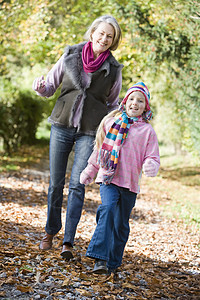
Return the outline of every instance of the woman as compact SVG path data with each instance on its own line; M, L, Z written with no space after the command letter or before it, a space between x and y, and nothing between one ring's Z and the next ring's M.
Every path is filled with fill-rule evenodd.
M84 198L85 190L85 186L79 182L81 172L86 167L88 158L92 152L96 130L102 118L109 112L118 107L118 98L121 88L122 78L121 71L123 66L117 62L109 50L116 50L119 44L121 37L121 30L115 18L107 15L96 19L89 28L85 36L88 41L72 46L68 46L62 56L47 75L46 82L43 76L36 78L33 84L33 88L39 96L48 97L53 95L58 87L62 83L61 93L49 118L51 124L50 147L50 180L48 194L48 205L47 220L45 229L46 233L40 244L40 250L49 250L52 246L53 237L58 233L62 226L61 221L61 213L66 170L69 155L72 150L73 145L75 144L75 156L70 179L63 247L61 254L63 258L68 259L73 258L72 250L77 226L80 219Z

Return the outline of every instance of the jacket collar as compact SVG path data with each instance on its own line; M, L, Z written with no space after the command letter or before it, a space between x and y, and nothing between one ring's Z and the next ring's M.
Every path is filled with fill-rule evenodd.
M121 69L123 68L123 65L117 62L117 61L111 53L110 53L109 57L105 60L101 67L94 73L90 73L86 74L84 71L82 61L82 52L83 46L87 43L85 42L79 44L71 46L67 46L65 50L64 63L65 72L68 74L76 88L84 90L90 86L93 74L99 73L100 72L105 71L104 77L105 76L106 77L110 74L110 70L111 64ZM86 81L83 79L86 78L87 76L87 82L86 86L82 83Z

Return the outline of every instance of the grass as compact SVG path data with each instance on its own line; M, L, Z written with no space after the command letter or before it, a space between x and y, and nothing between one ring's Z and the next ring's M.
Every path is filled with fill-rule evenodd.
M26 168L31 166L31 165L40 163L40 162L44 156L48 157L48 150L49 146L48 145L48 141L40 141L37 145L27 146L22 146L18 151L13 153L10 156L3 154L3 152L0 153L0 172L13 171L17 171L21 169L22 168Z
M162 150L161 152L161 166L157 177L153 178L148 178L146 184L148 185L149 189L153 189L156 193L162 195L161 199L160 204L163 208L164 214L171 218L177 218L183 221L184 223L200 230L200 174L199 159L193 157L189 155L176 155L172 153L162 155Z

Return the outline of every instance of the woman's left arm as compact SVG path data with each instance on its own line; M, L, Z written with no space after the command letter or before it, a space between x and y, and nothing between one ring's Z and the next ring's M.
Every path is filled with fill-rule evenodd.
M121 90L122 86L122 75L121 70L118 74L117 78L112 88L111 89L107 102L108 110L108 112L111 112L113 110L118 109L119 105L119 94Z

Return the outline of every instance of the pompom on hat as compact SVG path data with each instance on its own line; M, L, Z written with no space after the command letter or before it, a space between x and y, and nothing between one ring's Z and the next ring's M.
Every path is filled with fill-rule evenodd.
M130 94L135 91L140 91L145 96L146 102L146 111L143 116L146 120L150 120L151 119L153 115L151 111L149 103L150 101L150 93L147 87L144 83L145 82L139 82L133 85L133 86L129 88L125 95L124 99L122 101L120 106L120 110L123 111L125 108L125 104Z

